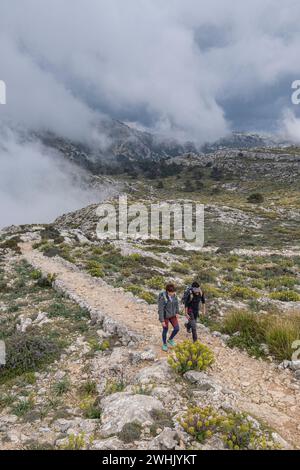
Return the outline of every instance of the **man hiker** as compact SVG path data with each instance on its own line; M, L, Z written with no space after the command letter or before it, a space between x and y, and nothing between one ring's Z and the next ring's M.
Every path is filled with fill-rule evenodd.
M185 313L188 321L185 325L188 333L192 332L193 341L196 342L198 338L197 335L197 327L196 323L199 315L200 306L201 302L203 306L203 315L207 314L206 313L205 296L203 292L200 288L200 283L194 282L185 295L184 303L185 309Z
M179 331L178 315L179 313L179 304L178 299L176 295L176 288L174 284L168 283L164 291L160 293L158 300L158 310L159 320L161 323L163 328L162 333L162 337L163 343L162 350L166 352L168 351L168 345L175 346L176 344L174 340L175 337ZM167 341L168 327L170 322L173 327L173 330L168 340Z

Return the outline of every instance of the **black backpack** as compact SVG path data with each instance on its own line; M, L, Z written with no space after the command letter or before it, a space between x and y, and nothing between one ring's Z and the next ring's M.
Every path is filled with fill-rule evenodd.
M192 294L192 288L191 286L187 286L185 290L181 299L181 303L184 304L186 303L189 298L191 298Z
M192 300L193 296L192 286L187 286L181 299L181 303L185 305L185 304L188 300ZM202 292L200 287L201 294L202 296Z

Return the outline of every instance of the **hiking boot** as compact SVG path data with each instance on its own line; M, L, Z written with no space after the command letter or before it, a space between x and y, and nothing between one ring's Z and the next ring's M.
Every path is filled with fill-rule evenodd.
M162 349L165 353L166 352L168 351L168 347L167 344L163 344Z
M168 345L169 343L172 347L176 346L176 344L174 340L173 339L169 339L168 341Z

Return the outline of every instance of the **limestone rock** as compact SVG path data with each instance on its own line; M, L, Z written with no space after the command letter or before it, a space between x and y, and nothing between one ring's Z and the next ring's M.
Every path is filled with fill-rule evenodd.
M219 385L214 381L208 375L203 372L197 371L189 371L184 374L184 378L191 383L197 387L197 390L202 391L219 391L221 390L221 386Z
M125 424L135 422L142 424L148 421L153 422L151 415L151 411L156 410L163 410L164 407L160 401L153 397L139 394L136 395L125 392L120 392L111 395L101 400L102 416L102 425L100 431L103 436L107 437L120 432Z
M124 448L124 446L123 442L116 437L115 437L110 438L105 440L102 440L94 441L92 447L93 450L120 450Z
M165 428L156 438L152 440L149 446L149 449L156 450L174 450L179 446L180 442L180 437L177 431L170 428Z
M144 368L135 376L135 382L140 384L157 383L162 384L169 383L173 376L173 373L166 361L161 361L150 367Z

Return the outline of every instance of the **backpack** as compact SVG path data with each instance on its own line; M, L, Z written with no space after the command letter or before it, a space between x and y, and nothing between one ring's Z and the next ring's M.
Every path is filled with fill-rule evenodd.
M158 297L158 303L161 299L162 297L164 300L164 306L166 306L168 301L167 295L165 291L161 291Z
M184 304L186 303L189 298L192 294L192 288L191 286L187 286L185 290L181 299L181 303Z
M190 285L188 286L187 286L181 299L181 303L185 305L185 304L188 300L192 300L193 293L192 290L192 286ZM200 287L200 293L202 296L202 292Z

